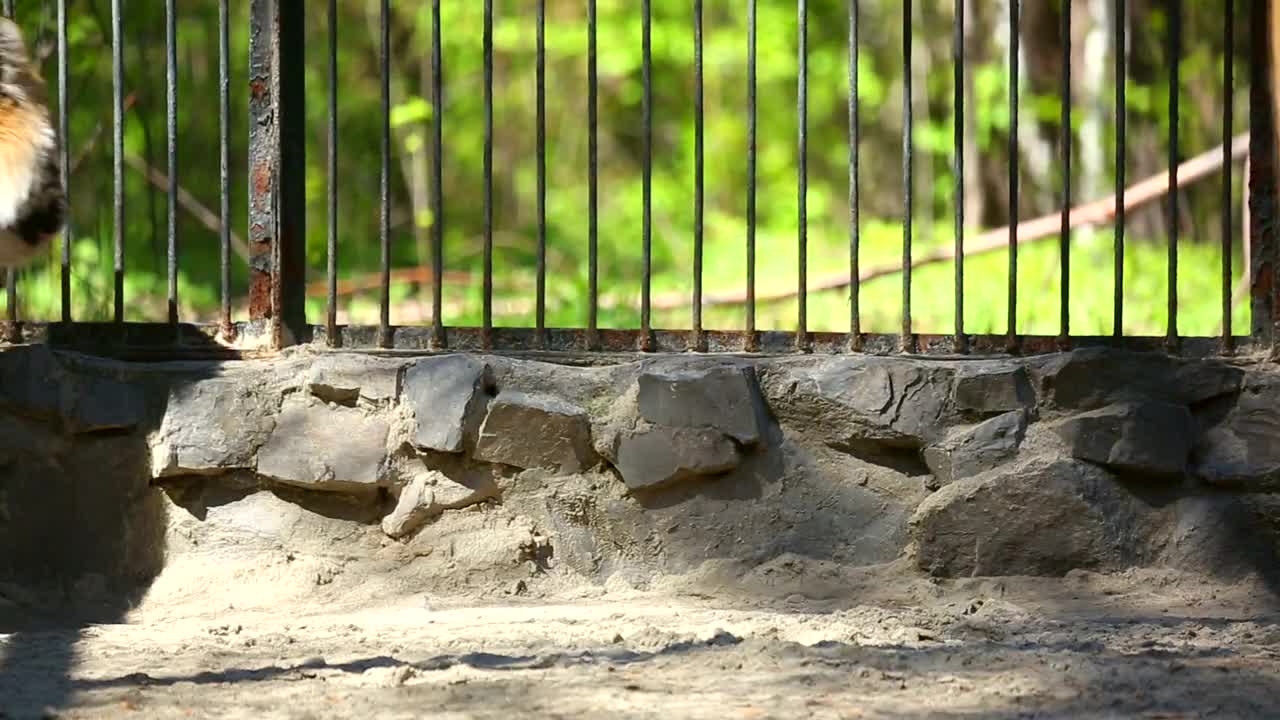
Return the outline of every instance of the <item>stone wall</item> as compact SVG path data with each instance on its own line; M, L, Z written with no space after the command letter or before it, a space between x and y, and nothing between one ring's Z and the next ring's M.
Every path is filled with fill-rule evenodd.
M1156 565L1229 577L1269 576L1276 564L1280 479L1280 376L1270 366L1182 360L1098 350L1024 359L943 361L888 357L652 357L590 367L468 354L398 359L301 351L270 362L126 364L30 347L0 353L0 580L145 587L164 569L201 557L199 574L231 581L279 565L305 569L317 585L344 583L354 594L371 572L393 575L408 588L524 592L537 583L647 586L658 579L726 568L769 574L800 561L839 571L893 563L934 576L1060 575L1076 569L1107 571Z

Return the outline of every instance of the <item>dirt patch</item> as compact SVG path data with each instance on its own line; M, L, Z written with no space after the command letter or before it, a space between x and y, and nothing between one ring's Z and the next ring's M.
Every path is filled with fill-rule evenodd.
M716 587L715 572L669 580L664 593L588 590L528 602L515 594L505 603L480 605L410 593L358 608L331 597L310 606L268 607L252 589L223 588L201 601L142 604L122 624L35 628L0 636L0 704L6 717L451 717L854 717L1148 717L1264 717L1280 702L1280 616L1265 589L1249 581L1226 587L1182 574L1146 571L1109 576L1075 573L1061 580L1015 578L946 582L903 579L896 568L884 567L848 578L841 594L819 588L804 596L805 578L820 578L821 568L793 566L736 577L738 594ZM757 592L771 574L780 598L763 600Z

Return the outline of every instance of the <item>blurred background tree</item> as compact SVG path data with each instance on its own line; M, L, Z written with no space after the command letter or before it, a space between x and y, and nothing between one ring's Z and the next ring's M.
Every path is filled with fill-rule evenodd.
M1128 19L1116 18L1109 0L1036 0L1024 4L1022 26L1021 219L1059 208L1060 13L1072 12L1073 189L1077 203L1109 195L1115 172L1113 27L1129 23L1128 176L1131 182L1165 170L1169 134L1166 2L1131 0ZM901 130L904 71L914 76L916 197L914 224L916 256L953 243L952 1L916 0L912 61L903 63L901 3L862 0L860 49L862 265L900 262L902 226ZM601 324L607 327L638 326L641 258L641 18L635 0L599 0ZM534 0L495 0L495 323L532 325L536 239ZM549 0L547 10L548 324L584 326L587 312L586 0ZM338 33L340 321L377 321L379 129L378 2L340 0ZM653 0L654 172L654 293L666 302L653 319L658 327L688 327L693 227L693 72L692 2ZM110 7L106 0L69 2L74 312L78 320L111 316ZM445 323L466 326L480 323L483 219L482 12L481 0L443 0L444 72ZM429 322L430 295L430 251L431 15L429 2L392 2L392 223L394 323ZM127 121L127 316L139 320L164 319L166 222L163 190L165 126L163 4L125 1ZM212 321L218 308L217 2L179 4L179 182L186 196L179 216L182 317ZM705 1L706 212L706 292L741 290L745 279L746 17L744 0ZM796 281L796 5L782 0L759 1L758 285L760 294L794 289ZM814 279L848 268L847 2L809 3L809 271ZM1008 7L1006 2L966 0L965 214L969 235L1008 223ZM1222 3L1187 2L1185 6L1180 149L1184 159L1221 143L1224 99L1235 104L1237 133L1248 129L1248 12L1239 7L1235 56L1225 57ZM1219 332L1221 175L1214 175L1182 192L1179 326L1186 335ZM307 15L308 264L316 286L308 304L311 321L323 322L326 219L326 16L318 1ZM1126 264L1126 333L1162 334L1165 326L1167 209L1157 202L1130 215ZM1073 232L1072 329L1077 334L1106 334L1111 328L1112 228L1102 225ZM239 244L246 222L248 0L235 0L231 6L232 223ZM1056 334L1059 270L1056 237L1020 248L1019 331ZM1005 332L1007 256L995 251L966 262L966 326L970 332ZM916 328L922 332L948 332L953 322L951 264L941 262L917 270L913 299ZM19 1L19 16L56 95L54 2ZM900 276L892 275L863 284L863 329L893 333L899 327ZM23 272L21 289L24 315L39 320L58 316L56 261ZM848 290L811 293L810 330L848 328ZM761 304L757 324L764 329L794 329L794 299ZM1240 163L1235 164L1234 245L1235 278L1242 277ZM707 328L742 328L741 305L708 308ZM248 265L237 246L232 273L234 298L242 318ZM1228 99L1222 80L1223 62L1236 62L1237 87ZM1235 313L1236 329L1248 328L1247 301Z

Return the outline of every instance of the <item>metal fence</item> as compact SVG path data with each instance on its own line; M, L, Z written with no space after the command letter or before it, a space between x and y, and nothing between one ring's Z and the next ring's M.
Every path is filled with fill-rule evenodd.
M537 34L537 242L536 323L527 329L493 326L493 2L484 0L483 323L478 327L449 327L443 310L442 281L433 282L431 326L413 327L391 325L391 112L389 0L380 0L381 151L380 156L380 323L375 326L339 325L337 312L338 124L337 1L328 0L327 213L327 312L324 324L308 325L305 314L305 16L308 6L300 0L250 0L248 236L250 249L248 318L233 318L230 294L231 235L228 122L232 89L228 77L228 0L219 1L221 162L221 322L208 325L183 323L178 316L177 176L168 175L168 319L160 323L125 323L124 114L122 0L112 0L114 322L80 323L70 316L70 250L62 247L62 322L26 324L14 315L14 283L10 281L8 339L89 347L122 354L242 353L255 344L277 348L297 342L344 348L443 351L847 352L964 354L1031 353L1102 344L1203 356L1271 349L1280 315L1273 273L1276 244L1275 151L1270 93L1268 0L1223 0L1223 25L1195 32L1223 34L1229 57L1234 51L1236 12L1248 13L1251 67L1249 128L1248 229L1232 221L1232 202L1232 62L1224 62L1222 223L1222 336L1186 338L1178 330L1178 192L1168 198L1168 331L1161 337L1127 337L1123 335L1127 53L1115 52L1117 160L1114 213L1115 233L1114 334L1103 337L1073 336L1069 304L1072 213L1070 12L1061 13L1064 36L1060 232L1060 333L1047 336L1019 335L1016 328L1019 231L1018 204L1019 43L1020 0L1011 1L1009 190L1008 291L1009 332L995 335L967 334L964 325L965 192L962 123L955 130L955 328L950 334L919 334L912 323L912 221L915 198L912 73L904 73L902 291L902 328L896 335L863 332L859 302L859 184L860 107L858 83L860 1L848 0L848 139L850 232L848 261L849 321L847 333L812 332L808 322L808 225L806 213L808 138L807 1L798 0L797 137L799 214L794 228L799 260L796 332L763 331L756 327L757 21L757 0L746 0L748 99L742 114L748 136L746 202L744 331L716 331L703 325L704 188L703 1L692 0L689 31L693 39L695 166L690 330L653 328L651 291L653 104L650 0L636 3L642 21L644 222L635 240L643 247L639 328L624 330L600 328L598 262L599 198L597 28L596 0L586 0L588 163L589 311L585 328L556 328L546 325L547 192L545 114L545 0L535 0L532 11ZM444 243L449 204L442 187L442 159L449 151L445 112L432 113L432 279L446 278ZM1179 187L1178 88L1184 29L1181 0L1168 0L1167 44L1170 79L1169 188ZM1232 328L1232 238L1245 229L1251 234L1251 329ZM178 162L175 0L166 0L167 158L171 169ZM440 0L431 0L431 97L439 109L450 69L442 65ZM57 0L59 129L67 138L67 1ZM954 50L955 107L965 107L963 0L955 0ZM903 62L911 63L913 1L902 2ZM1119 22L1111 42L1125 47L1125 23ZM1118 17L1127 15L1127 0L1113 0ZM69 142L62 143L62 167L67 176Z

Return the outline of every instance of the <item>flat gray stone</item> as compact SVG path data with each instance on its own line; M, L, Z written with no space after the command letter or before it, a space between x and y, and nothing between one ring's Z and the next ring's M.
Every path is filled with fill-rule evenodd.
M1195 473L1206 482L1220 487L1255 492L1280 492L1280 380L1269 380L1249 386L1241 393L1235 405L1220 424L1208 429L1198 441L1195 450Z
M210 378L178 386L169 390L164 417L151 442L153 477L219 473L233 469L253 469L256 463L256 454L271 434L280 405L280 395L247 382L231 378Z
M402 399L413 411L415 419L414 444L421 449L457 453L464 451L464 440L474 423L478 423L487 400L485 393L490 382L488 365L469 355L456 354L418 360L404 372Z
M1017 455L1027 427L1027 412L1020 410L999 415L976 426L954 430L944 441L924 449L923 458L935 477L934 487L939 487L986 472L1014 459Z
M909 524L919 568L941 577L1002 576L1061 576L1074 569L1101 570L1124 568L1134 557L1133 539L1145 535L1138 529L1144 521L1142 508L1105 471L1093 465L1070 460L1038 458L1030 462L1004 468L947 485L921 502Z
M57 417L61 411L61 390L60 383L63 373L53 353L47 345L39 345L9 348L0 353L0 405L16 414L42 419L51 419Z
M740 462L739 453L732 440L716 431L704 428L675 428L656 426L649 429L624 433L618 440L616 465L626 485L633 490L648 490L679 482L722 474L735 468Z
M307 398L287 401L270 436L258 455L257 470L259 474L279 481L317 489L340 490L355 486L374 486L381 482L389 425L386 420L359 409L324 404Z
M1181 477L1186 471L1193 441L1194 421L1186 406L1159 402L1123 402L1074 416L1056 426L1055 431L1068 445L1074 458L1102 465L1117 471L1159 477Z
M753 370L741 367L716 367L707 369L645 372L638 377L638 406L641 417L653 424L675 427L709 427L746 445L758 444L762 436L762 404Z
M590 419L582 408L554 396L529 394L513 391L503 391L490 403L486 417L481 427L473 456L479 460L524 468L552 468L564 473L576 473L593 465L597 459L592 444Z
M980 365L957 374L952 396L956 407L962 411L980 414L1003 413L1031 407L1035 402L1035 394L1025 367L1008 365L990 366Z
M313 363L307 374L307 386L310 393L323 400L341 404L354 405L360 398L373 403L390 402L396 398L398 381L401 362L359 355L335 354L319 356Z
M816 437L832 447L856 452L922 448L941 439L954 418L950 399L954 370L936 363L923 363L900 359L868 358L828 358L808 365L771 371L765 386L771 411L782 421L813 429Z
M1115 402L1153 400L1190 406L1239 391L1244 379L1244 370L1214 360L1188 360L1173 358L1161 353L1138 353L1106 348L1086 348L1050 357L1038 362L1035 373L1040 384L1040 397L1049 404L1064 409L1095 409Z
M66 420L67 428L74 433L116 432L134 430L145 418L145 404L141 389L137 386L106 378L79 378L69 386L71 395Z

